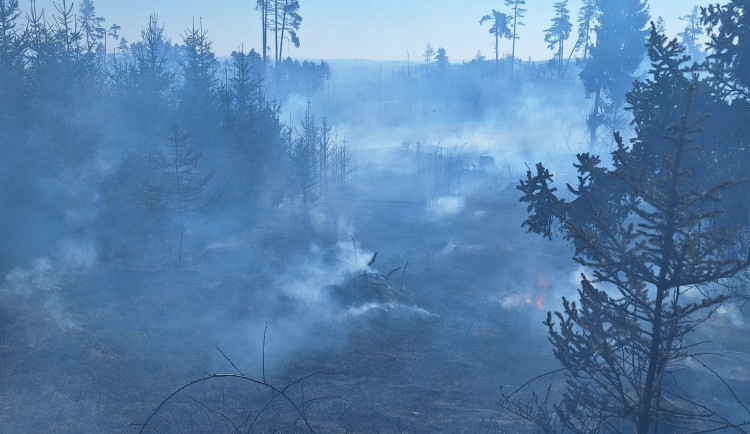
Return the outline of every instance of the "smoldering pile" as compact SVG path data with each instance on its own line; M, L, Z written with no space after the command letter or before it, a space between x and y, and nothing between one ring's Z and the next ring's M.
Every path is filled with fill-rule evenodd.
M331 321L335 323L345 323L351 321L373 321L384 322L420 320L438 318L438 315L420 307L408 287L409 264L407 260L401 266L387 258L384 262L377 252L363 249L351 235L349 240L342 240L330 248L312 245L307 253L290 261L290 272L285 274L279 279L278 284L289 299L298 301L304 310L313 314L315 321ZM380 262L384 263L381 267L388 271L383 271L378 268Z
M391 319L421 319L438 318L438 315L415 305L413 300L403 286L404 277L408 267L408 262L385 273L381 273L373 267L377 258L377 252L374 252L369 260L366 267L354 272L347 272L344 276L343 282L326 288L328 294L333 303L337 319L342 320L353 318L365 318L376 319L381 321Z

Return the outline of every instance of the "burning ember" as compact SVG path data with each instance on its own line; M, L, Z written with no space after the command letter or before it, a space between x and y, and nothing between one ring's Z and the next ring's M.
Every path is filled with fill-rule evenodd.
M540 311L543 311L544 309L545 298L544 295L537 295L535 301L535 303L537 307Z
M540 310L544 310L545 306L545 302L546 296L550 286L549 282L546 275L543 271L540 271L537 276L537 284L538 290L535 301L536 306Z
M539 310L542 311L545 309L546 296L549 289L549 282L543 272L539 272L537 276L537 288L536 295L532 296L532 294L527 293L524 298L526 304L531 304L533 299L534 303Z

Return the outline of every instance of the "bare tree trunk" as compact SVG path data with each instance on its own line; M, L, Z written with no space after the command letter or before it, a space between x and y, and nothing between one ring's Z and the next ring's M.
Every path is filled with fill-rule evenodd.
M261 5L262 32L262 40L263 48L262 53L264 66L267 66L267 57L268 45L267 41L268 21L268 0L262 0Z
M286 15L287 13L288 0L284 0L284 4L281 23L282 23L281 31L281 35L279 43L279 50L278 54L279 58L279 61L281 61L283 57L283 49L284 35L286 31L286 27L287 19Z
M591 116L592 116L592 121L590 126L590 145L593 146L596 142L596 134L598 127L599 122L598 119L600 110L601 100L601 87L596 92L595 101Z
M308 193L307 188L303 188L303 224L306 232L309 228L309 221L310 223L309 214L309 204Z
M185 228L184 224L181 220L179 231L178 255L178 268L182 268L183 264L183 248L184 242Z
M562 36L560 36L558 55L558 81L562 81L563 71L563 66L564 42L562 38Z
M185 229L183 206L182 200L182 196L179 191L181 184L180 174L178 165L175 165L174 169L176 184L175 182L177 197L177 211L179 214L179 223L178 246L178 268L182 268L183 256L183 249Z
M647 434L651 423L651 411L657 368L660 364L661 357L663 306L664 298L669 287L668 282L668 274L675 251L674 239L677 217L675 212L679 201L677 189L679 181L682 153L682 148L678 146L676 152L670 183L669 203L667 207L666 224L663 247L661 249L661 260L659 266L659 276L655 303L651 345L649 352L649 361L640 410L639 408L637 434Z
M274 36L275 42L274 40L275 46L275 66L277 66L279 62L279 13L278 9L280 0L274 0Z
M518 4L515 4L514 10L513 29L512 43L511 72L511 82L513 79L514 74L515 54L515 46L517 31L517 22L518 8Z
M498 81L499 77L499 35L497 31L495 33L495 76L496 82Z

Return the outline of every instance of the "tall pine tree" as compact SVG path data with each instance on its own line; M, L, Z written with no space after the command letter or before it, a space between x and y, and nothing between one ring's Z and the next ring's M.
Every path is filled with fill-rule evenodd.
M647 4L644 0L599 0L598 7L600 12L596 29L596 44L591 47L589 59L584 63L580 76L587 94L594 96L594 104L587 123L590 134L591 145L596 144L598 128L607 125L611 126L608 136L619 127L618 115L624 103L624 98L634 79L634 73L646 55L647 27L649 12Z

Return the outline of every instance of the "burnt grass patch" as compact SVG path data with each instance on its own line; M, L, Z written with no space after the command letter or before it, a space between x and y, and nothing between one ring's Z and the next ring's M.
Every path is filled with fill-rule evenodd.
M273 244L274 234L264 234L260 243L235 246L228 251L205 252L183 269L106 267L60 273L53 283L30 281L5 285L0 296L0 425L14 432L137 432L166 396L192 381L213 373L238 373L282 387L306 375L319 373L286 389L290 399L302 405L306 419L317 432L533 432L533 427L501 411L497 404L501 386L515 388L528 379L555 366L541 322L560 294L570 290L569 277L575 273L566 246L526 236L513 222L521 221L524 209L512 200L494 201L470 200L459 214L439 222L422 219L425 202L360 201L346 205L350 218L357 222L356 244L378 254L372 268L335 275L317 284L314 303L285 292L279 273L305 274L302 268L281 268L285 258L308 253L308 244L279 233L280 244ZM294 408L266 387L233 378L215 378L190 387L168 401L152 419L144 432L304 432L305 428ZM330 252L336 245L320 237L321 251ZM259 340L268 324L266 345ZM364 264L372 259L369 254L357 259Z
M540 370L550 363L541 333L533 333L542 347L527 344L532 327L526 316L539 310L525 305L514 311L503 311L496 299L503 286L498 283L497 250L486 241L497 228L461 223L448 226L418 221L423 203L357 202L350 209L362 225L356 243L378 252L377 271L333 277L320 290L330 302L331 318L302 321L303 338L277 360L270 350L266 356L268 382L283 385L311 372L334 373L311 378L304 383L304 397L316 399L305 412L317 432L493 432L512 422L495 406L499 386ZM86 271L66 271L49 287L28 282L8 286L3 294L0 351L2 362L0 424L19 432L136 432L159 403L175 389L208 373L235 371L217 352L217 345L247 374L260 378L260 345L241 344L243 330L269 322L269 340L285 338L275 328L275 318L293 321L295 316L310 316L309 308L280 291L275 272L285 253L272 250L272 235L266 235L262 252L248 246L188 265L185 269L101 267ZM295 415L277 399L258 417L269 396L266 392L227 378L186 390L168 403L155 417L145 432L234 431L230 418L258 432L294 431ZM283 235L281 248L293 255L305 251ZM515 206L495 204L496 212L511 212ZM449 243L483 245L479 248L449 247ZM301 399L302 389L290 391L295 399ZM221 333L235 327L231 340Z

